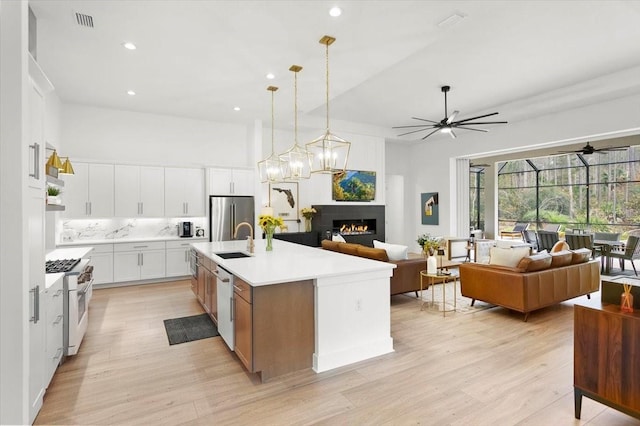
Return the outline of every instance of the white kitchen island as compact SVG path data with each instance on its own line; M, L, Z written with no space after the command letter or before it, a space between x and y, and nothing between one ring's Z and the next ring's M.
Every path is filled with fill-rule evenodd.
M393 340L390 334L390 280L395 264L362 258L277 240L273 240L273 251L265 252L266 240L256 240L254 254L249 258L222 259L216 253L240 251L247 253L247 241L230 241L199 243L191 244L195 249L254 288L285 283L313 281L314 328L315 348L310 363L314 371L322 372L388 353L393 352Z

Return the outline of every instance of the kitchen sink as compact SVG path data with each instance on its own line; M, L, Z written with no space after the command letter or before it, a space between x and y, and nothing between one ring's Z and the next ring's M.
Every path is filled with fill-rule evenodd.
M222 253L215 253L215 255L224 259L242 258L247 257L251 257L251 256L242 252L224 252Z

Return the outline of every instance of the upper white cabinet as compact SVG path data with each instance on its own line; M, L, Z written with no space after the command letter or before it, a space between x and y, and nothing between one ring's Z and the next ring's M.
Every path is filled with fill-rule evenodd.
M182 168L165 168L165 216L170 217L198 217L205 216L204 169Z
M163 167L157 167L122 165L115 165L115 216L124 217L160 217L164 216L164 197L165 179Z
M30 81L28 103L28 115L29 119L28 136L28 147L29 151L28 164L28 183L30 187L37 189L44 189L45 175L44 164L46 163L45 138L44 134L45 122L45 94L53 90L53 86L31 55L29 55L29 73Z
M67 188L64 195L66 207L65 216L71 218L96 217L114 217L114 165L102 164L73 163L75 174L67 176L65 180L65 187Z
M234 169L210 168L208 171L209 195L254 195L254 180L255 178L254 171L249 169Z

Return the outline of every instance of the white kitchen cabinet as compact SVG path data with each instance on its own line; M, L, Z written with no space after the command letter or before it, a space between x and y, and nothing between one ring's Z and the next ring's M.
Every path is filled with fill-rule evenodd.
M44 306L45 314L45 334L46 338L45 351L45 363L44 370L45 388L49 384L61 360L64 351L63 336L63 278L61 277L46 290L44 298L45 300Z
M205 216L204 172L204 169L182 168L165 168L165 217L200 217Z
M190 267L190 246L191 242L181 241L166 241L166 276L170 277L187 276L191 274Z
M255 176L253 170L246 169L209 168L208 173L209 195L254 195L254 182Z
M115 201L115 216L120 217L164 217L164 168L160 167L121 165L115 165L114 171L115 175L114 179L115 185L114 195Z
M114 282L123 282L159 278L165 277L165 242L141 242L139 243L120 243L114 244L114 251L113 255L114 261L113 273L114 277Z
M114 216L114 166L107 164L85 163L74 162L73 166L75 173L74 175L68 175L65 180L65 186L66 188L64 197L66 206L64 216L70 218L84 218L88 217L107 218Z
M93 284L99 284L111 283L114 281L113 276L114 261L113 254L113 244L101 244L92 246L93 249L88 257L90 258L93 268Z

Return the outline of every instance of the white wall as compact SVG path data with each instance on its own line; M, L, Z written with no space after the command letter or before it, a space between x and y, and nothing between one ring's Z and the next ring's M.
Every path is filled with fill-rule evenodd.
M405 176L407 189L406 207L410 211L407 229L412 229L403 244L412 245L417 235L426 232L435 235L466 235L467 229L458 231L451 217L455 217L455 194L451 193L455 179L454 163L450 159L458 157L518 150L522 151L542 144L559 145L578 138L583 139L597 140L632 134L640 134L640 95L634 95L614 100L586 106L517 122L502 126L492 126L490 133L460 132L456 140L446 137L430 138L422 142L410 146L408 152L395 158L388 153L398 154L395 143L387 143L387 168ZM421 192L439 192L441 208L440 224L436 226L421 225L419 204ZM500 111L507 116L509 111Z
M210 166L243 167L251 166L253 162L253 127L161 115L118 110L84 105L63 103L62 107L61 144L64 148L64 155L69 155L72 161L92 161L154 165L195 167Z

